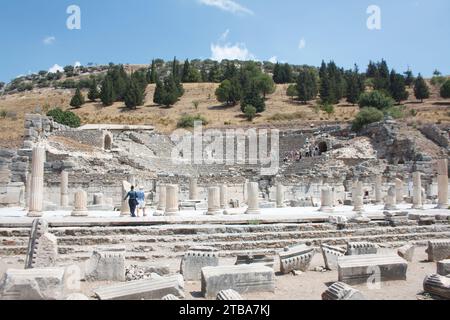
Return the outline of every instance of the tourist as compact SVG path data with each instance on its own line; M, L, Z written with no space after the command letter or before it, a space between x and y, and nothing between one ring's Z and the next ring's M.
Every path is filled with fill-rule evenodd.
M146 217L146 210L145 206L146 206L144 187L140 186L139 191L137 193L138 207L137 211L137 215L140 216L140 212L142 209L142 216Z
M131 215L132 217L136 217L135 213L137 205L138 205L138 199L137 201L138 196L136 191L134 191L134 186L131 186L131 191L128 192L124 200L126 200L129 198L128 202L129 204Z

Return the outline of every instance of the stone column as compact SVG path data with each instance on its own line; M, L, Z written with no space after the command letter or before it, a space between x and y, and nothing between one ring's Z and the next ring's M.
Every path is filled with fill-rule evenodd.
M248 208L246 212L246 214L260 214L261 212L259 206L259 198L258 200L259 194L259 187L258 183L254 182L251 182L247 184L248 202Z
M221 209L221 188L217 187L212 187L208 188L208 210L206 214L209 215L218 215L222 213Z
M243 202L247 204L248 202L248 186L249 182L247 179L243 185Z
M60 190L61 195L60 202L60 206L63 207L68 207L69 203L69 198L68 179L69 175L67 171L63 170L61 173Z
M422 190L421 175L423 175L419 172L414 172L413 175L413 209L423 209L422 196Z
M31 175L28 171L26 174L26 192L25 190L26 196L26 205L25 203L26 209L28 209L30 205L30 201L31 197L30 198L31 190Z
M174 216L178 214L179 212L179 207L178 194L179 190L178 185L170 185L166 186L166 201L165 212L165 216Z
M383 176L380 175L376 176L375 187L375 203L378 204L378 205L383 203L382 186L382 177Z
M44 166L46 154L45 148L41 146L38 146L33 149L32 154L32 165L31 178L30 193L29 208L28 217L41 217L43 213L43 205L44 183Z
M129 191L131 190L131 186L132 186L129 182L125 181L123 181L122 184L122 190L121 209L121 216L130 216L131 214L128 202L128 198L127 200L124 200L124 199Z
M276 198L277 208L283 208L285 207L284 200L284 191L285 193L284 186L280 183L279 182L276 186Z
M87 194L84 190L80 190L75 193L74 202L74 210L73 210L71 215L74 216L80 217L81 216L88 216L87 205Z
M395 179L396 197L396 203L399 204L403 202L404 200L404 184L402 180L397 178Z
M333 212L334 210L334 199L333 192L332 188L326 187L321 190L321 207L319 211L326 212Z
M448 159L441 159L437 161L438 171L438 204L437 208L440 209L448 209L449 205L448 200L448 186L449 182L448 173Z
M354 208L353 211L358 212L362 212L364 203L363 202L363 183L360 181L358 181L354 183L352 194L352 200Z
M228 209L229 204L228 191L228 186L226 185L221 185L220 188L220 208L224 210Z
M160 185L159 187L158 204L157 210L160 211L164 211L166 207L166 191L167 189L165 185Z
M198 180L195 178L191 177L190 179L189 186L189 200L199 200L198 191Z
M388 191L388 193L386 197L385 210L391 211L392 210L397 210L396 201L396 190L395 186L391 186Z

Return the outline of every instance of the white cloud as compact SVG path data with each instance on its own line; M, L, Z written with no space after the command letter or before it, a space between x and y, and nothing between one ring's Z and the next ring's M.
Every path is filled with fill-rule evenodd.
M271 57L268 61L275 64L275 62L276 64L278 60L277 56L272 56L274 57Z
M74 64L74 68L78 68L82 66L81 63L82 62L76 61Z
M300 41L298 48L301 50L305 48L306 46L306 42L304 38L303 37Z
M53 44L56 40L57 39L53 36L48 36L44 38L43 41L44 44L49 45Z
M213 44L211 46L211 50L212 54L211 58L212 60L221 61L225 59L232 60L254 60L255 56L247 49L245 44L240 44L238 43L234 45L226 44L225 45Z
M253 15L254 13L253 11L245 7L234 1L230 0L198 0L201 4L218 8L221 10L230 12L234 14L246 14Z
M55 73L59 71L62 72L64 72L63 66L62 68L60 65L56 64L55 65L51 67L48 71L50 73Z

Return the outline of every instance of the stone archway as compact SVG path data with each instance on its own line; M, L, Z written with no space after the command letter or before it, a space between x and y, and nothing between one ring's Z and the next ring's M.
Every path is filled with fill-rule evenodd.
M105 134L104 132L103 143L103 149L106 151L110 151L112 150L112 146L113 140L112 135L110 133L106 132Z
M328 146L326 142L324 141L323 141L318 144L319 152L320 155L324 153L328 152Z

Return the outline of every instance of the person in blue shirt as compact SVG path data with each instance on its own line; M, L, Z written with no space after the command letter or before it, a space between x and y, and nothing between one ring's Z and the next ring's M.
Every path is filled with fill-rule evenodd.
M138 195L136 191L134 191L134 186L132 186L131 189L131 191L129 191L124 199L125 202L128 198L128 202L129 204L131 215L132 217L136 217L135 213L137 205L138 205Z
M146 205L144 188L143 186L139 187L139 191L137 191L137 198L138 202L137 215L140 216L140 212L142 209L142 214L145 218L146 214L146 210L145 205Z

